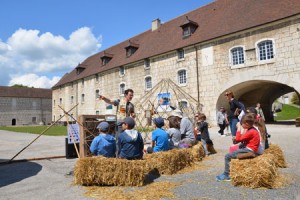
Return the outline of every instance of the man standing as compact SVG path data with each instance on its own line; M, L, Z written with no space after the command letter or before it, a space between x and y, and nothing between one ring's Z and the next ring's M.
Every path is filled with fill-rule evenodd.
M230 127L232 136L236 136L237 126L236 128L238 121L239 123L238 114L239 116L238 110L241 109L241 106L240 106L238 101L234 98L234 95L232 91L227 91L226 90L225 95L229 103L230 107L228 114L229 125Z
M135 116L134 110L134 106L131 102L132 98L133 100L134 91L131 89L126 89L124 93L124 98L120 101L119 99L113 101L101 95L99 95L99 98L106 102L106 103L111 104L115 106L117 106L117 115L118 119L124 119L124 118L129 116L134 118Z

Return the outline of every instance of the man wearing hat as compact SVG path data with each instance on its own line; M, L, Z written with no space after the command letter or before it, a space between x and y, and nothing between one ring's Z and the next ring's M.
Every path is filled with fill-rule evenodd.
M91 153L98 156L113 157L115 157L116 149L116 143L115 139L112 135L108 134L109 130L109 125L107 122L103 121L97 127L97 128L99 131L99 135L94 138L91 144L90 149Z
M164 120L162 117L158 117L153 119L153 122L156 128L152 133L152 148L150 148L146 150L150 153L153 147L153 152L157 152L170 150L169 149L169 140L168 142L169 137L167 132L162 128L164 125Z
M194 145L196 143L196 139L194 134L194 130L192 122L190 121L188 117L183 117L183 113L180 110L176 109L171 112L171 116L173 116L177 117L180 122L180 127L181 139L180 143L184 143L189 145L190 146Z
M123 132L120 133L118 137L118 157L130 160L141 159L143 158L144 143L141 135L138 131L134 129L135 125L135 120L131 117L125 117L123 121L121 122L122 126Z

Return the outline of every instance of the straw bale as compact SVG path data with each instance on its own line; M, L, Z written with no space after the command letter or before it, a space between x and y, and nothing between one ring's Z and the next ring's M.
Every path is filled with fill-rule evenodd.
M150 199L155 200L153 199L171 198L175 198L175 194L173 192L174 189L182 183L172 182L156 182L142 187L136 188L131 189L133 190L128 190L127 188L121 187L107 187L103 186L99 187L86 187L87 191L85 194L86 196L94 198L99 199L130 200Z
M274 155L274 158L276 166L282 168L286 168L287 166L283 152L280 147L279 145L274 144L270 144L269 148L265 150L264 154L270 154Z
M205 157L205 153L202 143L198 142L197 144L188 149L187 150L191 153L189 153L191 156L191 160L194 161L200 161Z
M238 185L253 188L265 187L266 188L273 188L274 182L278 174L278 170L275 163L275 156L271 154L265 154L255 158L242 160L236 159L231 159L230 170L230 174L231 180L233 185L238 186Z
M148 154L144 157L148 164L151 168L152 170L153 168L157 169L159 174L165 174L169 175L173 174L187 166L190 166L192 161L190 153L191 152L187 149L172 149L172 150L150 154Z
M88 185L104 185L127 186L139 186L143 185L147 175L151 170L147 164L145 160L131 160L111 158L106 158L101 156L92 157L82 158L77 161L75 167L74 172L75 184Z

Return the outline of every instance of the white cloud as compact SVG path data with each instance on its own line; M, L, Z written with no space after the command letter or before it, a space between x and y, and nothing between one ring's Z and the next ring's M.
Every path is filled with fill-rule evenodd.
M12 77L12 78L9 83L9 86L16 85L14 84L19 84L30 87L39 88L50 88L58 82L60 78L56 76L51 79L45 76L39 76L35 74L23 74L25 75L16 76Z
M2 73L7 73L1 75L0 85L6 85L10 77L15 77L15 72L17 72L19 78L23 74L29 74L31 73L36 74L41 77L45 76L49 73L65 73L76 67L79 62L83 62L86 58L97 52L101 46L101 37L95 37L89 27L82 27L70 34L69 38L65 38L59 35L54 35L49 32L43 33L41 34L39 30L33 30L19 29L5 42L0 39L0 68Z

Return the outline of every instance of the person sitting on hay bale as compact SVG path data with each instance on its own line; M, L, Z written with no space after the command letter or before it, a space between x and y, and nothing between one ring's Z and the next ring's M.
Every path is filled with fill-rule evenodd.
M168 142L169 137L166 131L162 128L164 125L164 120L162 117L158 117L153 119L154 127L156 128L152 133L152 147L148 147L147 152L149 153L156 152L165 151L169 150L169 140Z
M193 125L189 118L187 117L183 117L183 113L180 110L176 109L171 112L171 116L173 116L177 117L177 118L180 123L180 127L181 139L180 144L188 144L186 145L191 146L195 144L196 144L196 139L194 135L194 130Z
M181 139L180 127L180 123L177 118L178 117L172 116L171 115L168 119L169 123L169 130L168 128L167 132L169 136L169 147L170 149L174 148L178 148L179 147L179 143Z
M135 120L131 117L125 117L122 123L123 133L122 131L118 137L118 147L119 151L118 153L118 157L130 160L142 159L143 158L143 154L144 144L143 139L140 133L136 130L134 130L135 124Z
M212 141L211 141L208 129L208 123L206 121L206 115L202 113L198 113L197 122L197 130L201 133L200 135L202 144L204 148L205 153L207 156L213 153L216 153L216 151L214 150ZM213 150L213 152L208 151L208 145L211 151L212 148Z
M99 135L94 138L91 144L90 149L91 153L94 155L108 157L115 157L116 149L116 141L114 137L112 135L108 134L109 130L109 125L107 122L103 121L97 126L97 128L99 131Z
M217 182L218 181L229 181L231 180L229 175L230 173L230 163L231 159L236 159L240 155L242 155L247 154L247 157L251 157L248 154L255 155L258 149L260 142L260 137L258 132L253 126L253 125L255 121L255 117L256 116L251 113L247 113L247 114L243 116L241 121L242 125L239 124L241 123L238 123L236 137L232 137L238 142L242 142L243 141L245 145L245 147L229 153L225 155L225 167L224 172L220 175L216 177ZM241 134L241 125L245 130L247 130L242 136Z
M265 149L265 144L267 135L266 131L266 127L263 119L259 117L258 113L257 115L257 110L253 107L248 107L246 110L247 113L252 113L255 117L255 121L253 126L258 130L260 137L260 143L257 151L256 154L259 155L263 154L263 153ZM245 146L245 144L243 143L239 144L236 144L231 146L229 151L231 152L236 150L240 148L244 148ZM244 131L241 131L241 135L242 133Z

